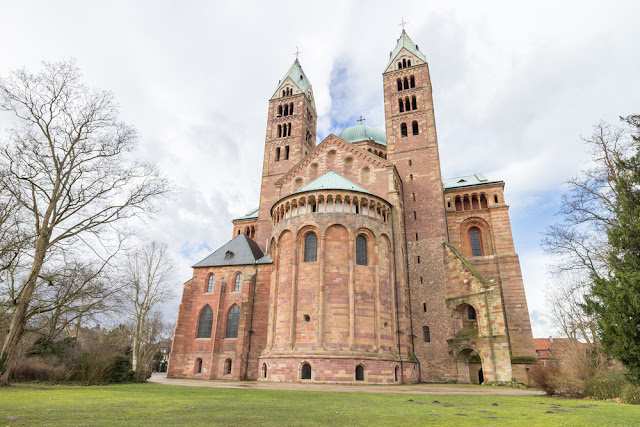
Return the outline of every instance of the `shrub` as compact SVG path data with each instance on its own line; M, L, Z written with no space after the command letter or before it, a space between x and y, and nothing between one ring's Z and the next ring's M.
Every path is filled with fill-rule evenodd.
M65 366L57 363L51 358L30 357L25 359L20 359L12 372L12 381L35 381L58 382L69 380L71 373L67 370Z
M94 352L84 352L77 360L74 368L73 379L88 385L130 381L132 366L128 357L120 354L116 355L105 355Z
M631 384L627 384L623 389L621 394L621 398L624 403L632 404L636 405L640 404L640 386L635 385Z
M127 380L131 370L132 370L132 366L131 362L127 356L121 355L115 355L110 358L109 362L109 366L106 377L106 381L111 382L122 382Z
M588 379L585 383L585 394L596 399L602 399L600 400L611 399L621 397L622 391L627 382L624 373L620 372L613 372Z
M529 372L531 377L535 384L547 393L547 395L556 395L556 387L553 381L553 377L559 373L559 367L556 365L549 365L537 364L532 366Z

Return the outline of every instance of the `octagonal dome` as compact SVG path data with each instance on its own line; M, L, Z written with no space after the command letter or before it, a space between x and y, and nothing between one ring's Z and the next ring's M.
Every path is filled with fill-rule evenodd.
M386 146L386 135L384 131L362 124L358 125L352 126L345 129L340 133L339 137L344 140L350 143L354 143L364 141L372 141Z

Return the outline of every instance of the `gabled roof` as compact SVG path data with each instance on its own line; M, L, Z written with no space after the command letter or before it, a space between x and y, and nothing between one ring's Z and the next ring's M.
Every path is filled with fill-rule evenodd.
M255 241L249 238L243 233L242 233L199 262L192 266L193 268L200 267L226 266L233 265L250 265L264 257L263 252Z
M362 124L358 125L352 126L345 129L340 133L339 137L347 142L352 143L363 141L372 141L383 145L387 145L386 139L386 135L384 131Z
M478 173L471 175L452 178L447 178L443 179L443 186L444 190L465 187L481 185L496 184L503 183L503 181L491 181L486 178L482 173Z
M422 60L427 62L426 57L418 48L416 44L411 40L407 34L403 28L400 38L399 38L395 47L391 54L390 58L385 68L386 70L399 53L403 47L405 48Z
M243 216L233 219L232 222L253 219L258 219L259 207L257 207L251 211Z
M289 77L296 86L300 89L302 93L306 93L311 87L311 85L306 75L302 69L300 64L297 58L294 62L283 78L279 81L278 86L275 92L277 92L287 79Z
M330 170L320 177L294 193L293 194L322 189L343 190L348 190L371 194L371 193L332 170Z

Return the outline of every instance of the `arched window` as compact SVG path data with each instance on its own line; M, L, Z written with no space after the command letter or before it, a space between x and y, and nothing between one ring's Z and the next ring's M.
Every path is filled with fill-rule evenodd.
M304 257L304 262L313 262L317 260L317 237L315 233L310 233L305 236Z
M230 359L226 359L224 363L224 375L230 375L232 371L232 360Z
M467 316L469 320L476 320L476 312L474 308L470 305L468 305L467 308Z
M486 208L488 207L487 203L487 199L485 194L481 194L480 197L480 207L482 208Z
M403 100L401 99L397 100L399 101L399 111L400 113L404 112L404 107Z
M293 115L294 109L294 104L292 103L290 103L289 110L290 115Z
M288 116L289 114L289 106L287 103L284 107L284 116Z
M397 81L397 90L400 91L402 90L402 83L401 79L398 78Z
M240 273L238 273L235 277L234 292L237 292L241 290L242 278L242 274Z
M262 376L263 378L267 378L267 367L266 363L263 363L262 370Z
M225 338L237 338L238 334L238 330L240 317L240 310L238 306L234 305L228 313Z
M418 123L417 121L413 121L412 124L412 131L413 135L417 135L419 134L419 130Z
M401 126L401 137L407 137L408 134L407 127L406 123L402 123Z
M457 211L461 211L463 210L462 201L460 197L458 195L455 199L455 210Z
M282 95L283 97L286 96L286 93L284 89L282 92Z
M423 326L423 334L424 342L430 342L430 330L428 326Z
M410 87L413 88L415 87L415 80L414 76L410 76Z
M411 62L410 58L407 62L407 66L410 67L411 66Z
M498 200L498 196L496 195L494 195L494 201L495 203L499 203Z
M367 265L367 240L363 235L359 235L356 239L356 265Z
M307 363L305 363L302 365L301 372L301 379L304 380L311 380L311 365Z
M279 138L282 137L282 125L279 124L278 127L278 136Z
M198 358L197 360L196 358L196 367L195 365L196 374L201 374L202 372L202 359Z
M414 95L412 98L412 110L416 110L417 108L417 99Z
M400 62L398 62L398 69L401 69L402 67L402 63Z
M409 97L408 97L406 98L405 99L405 111L409 111L411 110L411 106Z
M469 235L471 246L472 252L472 256L482 256L482 250L481 246L480 233L478 229L476 228L471 228L469 231Z
M215 279L215 275L211 274L213 275L210 275L208 281L207 292L210 293L214 292Z
M289 146L286 146L284 152L284 160L288 160L289 158Z
M397 365L394 370L394 381L396 381L397 382L399 378L399 368Z
M413 174L409 174L409 180L413 180Z
M277 112L278 117L282 116L283 110L282 105L279 105L278 108L278 114Z
M402 61L402 66L404 69L407 65L407 61L408 60L404 59Z
M410 158L408 161L408 165L411 166L412 166L412 161Z
M407 77L405 77L403 81L403 85L404 89L409 89L409 83Z
M364 367L361 365L357 365L355 371L355 377L356 381L364 381Z
M199 318L197 338L211 338L213 318L213 312L211 308L207 305L202 311Z

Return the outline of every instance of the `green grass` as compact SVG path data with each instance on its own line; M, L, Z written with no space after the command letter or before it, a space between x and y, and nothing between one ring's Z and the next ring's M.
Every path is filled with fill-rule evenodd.
M524 426L537 424L546 426L563 425L640 425L640 407L610 402L556 399L538 396L444 395L350 393L231 389L175 386L156 384L130 384L98 387L22 385L0 390L0 425L198 425L213 424L236 425L422 425L426 424L441 425L513 425Z

